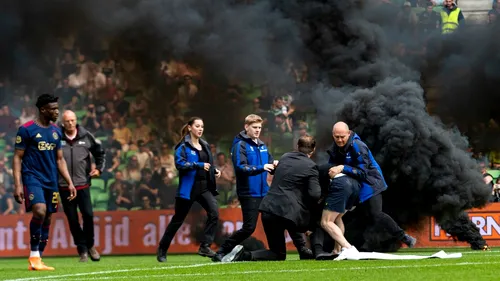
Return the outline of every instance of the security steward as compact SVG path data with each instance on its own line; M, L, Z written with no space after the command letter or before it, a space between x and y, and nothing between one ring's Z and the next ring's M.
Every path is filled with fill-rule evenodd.
M444 6L440 12L442 23L442 34L446 34L453 33L456 29L465 24L465 19L461 10L457 5L454 0L444 0Z
M94 245L94 233L93 210L91 200L90 190L91 178L100 176L105 166L105 153L99 140L95 139L93 135L77 124L77 119L74 112L69 110L64 112L62 119L62 148L69 172L77 192L76 200L68 201L69 192L67 184L60 176L59 183L60 196L70 229L72 235L80 258L80 262L87 262L89 255L92 261L100 261L100 256ZM83 222L83 228L80 226L77 207L80 210ZM95 168L92 167L92 156L95 160Z
M259 250L250 252L244 251L241 245L236 246L231 252L224 257L225 261L229 262L234 261L265 261L286 260L286 244L284 231L286 230L290 233L303 233L307 231L311 223L311 215L310 210L317 204L321 194L321 188L319 182L319 172L318 167L314 161L310 159L315 150L316 142L312 136L303 136L298 139L297 151L291 152L284 154L276 168L274 178L268 193L261 202L259 209L261 213L263 226L268 241L269 249Z

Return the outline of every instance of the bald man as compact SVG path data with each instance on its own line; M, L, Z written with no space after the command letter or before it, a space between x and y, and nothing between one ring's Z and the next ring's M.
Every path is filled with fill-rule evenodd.
M329 234L335 239L338 244L347 249L352 247L343 236L344 230L342 220L342 216L346 211L358 205L365 216L368 223L380 225L384 226L387 231L409 247L413 247L416 243L416 239L405 233L391 217L382 211L382 192L388 188L384 178L380 167L367 146L360 138L357 134L351 131L346 123L342 122L338 122L333 127L332 133L334 141L333 145L327 152L329 155L329 164L332 166L329 171L329 176L343 192L339 191L335 197L329 201L327 197L322 220L322 225Z
M89 187L91 183L91 178L100 176L105 166L105 153L100 142L89 132L77 124L77 119L75 113L69 110L64 112L62 119L62 148L69 172L77 192L77 198L71 201L67 200L66 192L69 194L67 183L60 177L59 182L59 187L60 195L63 206L78 253L80 257L80 262L87 262L89 254L92 261L100 261L100 256L94 245L94 233L93 212ZM82 215L83 223L83 228L80 226L78 216L78 207ZM95 168L93 168L92 161L92 156L95 161Z

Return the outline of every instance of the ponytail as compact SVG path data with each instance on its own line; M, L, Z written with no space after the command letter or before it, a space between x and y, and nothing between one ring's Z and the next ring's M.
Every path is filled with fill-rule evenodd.
M182 140L189 132L188 125L187 123L182 127L180 135Z

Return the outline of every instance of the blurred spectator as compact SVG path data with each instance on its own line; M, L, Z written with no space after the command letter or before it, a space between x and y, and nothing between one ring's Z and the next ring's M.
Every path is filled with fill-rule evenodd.
M152 153L158 156L162 148L162 142L158 135L159 133L155 130L150 130L148 140L145 145L147 145Z
M16 130L16 118L11 114L9 106L5 105L0 108L0 138L4 138L9 135L11 134L15 134Z
M166 177L163 177L162 182L158 187L158 195L160 199L160 205L162 209L170 209L174 208L175 199L176 197L177 187L173 186L172 184L172 180L173 179L168 176L164 176Z
M233 190L233 185L236 185L236 180L234 170L232 165L228 162L225 154L221 152L215 157L216 161L216 168L221 171L221 175L217 180L216 178L217 189L224 192L224 203L227 203L229 193Z
M133 207L133 199L130 191L126 186L124 182L119 180L115 180L110 187L110 195L108 203L108 210L112 211L118 208L122 208L129 209Z
M161 150L160 155L160 159L162 167L163 167L168 171L166 172L171 172L175 173L176 172L175 163L175 159L173 154L168 145L169 144L164 143Z
M129 109L129 113L131 117L135 117L146 116L147 113L149 113L148 108L148 106L145 99L142 94L143 93L138 93L135 100L131 103Z
M106 79L105 75L101 73L97 64L92 62L87 64L88 70L88 76L87 83L88 91L93 93L94 94L95 94L106 86Z
M158 196L158 185L154 185L153 179L153 175L151 170L146 168L141 170L141 174L142 174L140 182L138 184L138 188L137 190L138 194L138 198L148 197L150 201L150 204L154 206L159 206L160 204L160 200Z
M65 52L64 55L63 59L59 62L57 63L59 74L60 72L60 78L65 79L70 75L76 71L76 63L73 56L71 52Z
M133 130L132 137L132 142L133 142L137 143L140 139L144 142L148 142L149 140L150 131L151 131L150 127L144 124L143 119L144 118L138 117L134 120L136 120L136 126Z
M405 2L401 10L398 14L396 18L397 25L402 32L408 32L411 34L415 34L416 28L418 23L418 19L416 14L412 11L411 4L410 2Z
M90 132L94 134L101 126L99 122L97 117L95 105L93 104L89 104L87 108L87 111L85 116L82 121L82 126L84 127Z
M217 153L218 155L217 148L216 144L211 143L209 146L210 146L210 151L212 155L213 159L217 159Z
M427 2L426 10L419 14L419 22L420 32L423 37L426 37L438 30L439 30L441 23L441 17L438 13L433 10L434 6L434 5L431 1Z
M122 171L124 180L130 181L133 182L139 182L141 179L141 172L137 156L133 155L135 156L130 157L127 164L126 168Z
M112 61L111 55L108 53L106 58L99 63L99 67L101 68L103 74L107 77L108 77L112 76L115 72L115 63L113 59Z
M179 87L175 97L171 104L172 106L177 108L182 115L186 114L189 110L190 105L191 101L198 92L198 88L193 82L192 76L188 75L184 75L183 78L182 83Z
M75 88L70 87L68 78L64 78L62 81L62 85L55 90L55 95L58 96L63 104L67 104L71 102L75 96L76 97L79 98L79 94Z
M492 8L488 13L488 15L494 14L496 16L500 15L500 0L494 0L493 3Z
M281 97L276 97L274 100L274 102L271 107L270 111L276 116L280 114L282 114L286 117L288 114L288 110L286 106L284 104L283 98Z
M65 110L78 111L82 108L82 106L80 102L80 100L78 96L73 96L70 102L64 105L63 107Z
M499 14L491 13L489 14L488 15L488 24L493 25L495 23L496 23L498 15Z
M445 34L451 33L461 26L465 25L465 19L462 12L460 8L458 8L454 0L444 0L444 6L441 11L442 33Z
M149 149L150 148L144 144L146 143L142 140L139 140L137 144L139 151L134 155L137 157L139 165L139 169L143 170L145 168L150 169L152 168L153 154Z
M117 89L116 84L111 77L107 77L106 80L105 86L103 90L104 94L104 99L107 101L112 101L117 92Z
M82 65L81 63L77 63L75 66L75 72L69 75L68 80L68 84L69 86L78 90L79 89L83 86L84 86L87 81L87 78L83 75L82 70Z
M228 206L226 207L231 208L238 208L240 207L240 203L237 196L232 196L228 199L229 203L228 201Z
M128 148L132 138L132 134L130 129L125 125L127 125L126 120L123 116L119 120L118 125L113 131L113 135L114 139L118 141L122 146L123 151L128 151Z
M13 188L13 185L11 175L6 167L4 159L0 159L0 184L2 184L3 185L5 189L9 189Z
M141 207L140 211L141 210L152 210L154 209L151 204L151 198L147 196L145 196L141 197L142 204Z
M36 112L34 107L30 106L31 107L23 107L21 111L21 116L20 114L19 120L21 124L25 124L27 122L35 119L36 117Z
M7 190L4 184L0 183L0 213L3 215L15 214L16 212L14 208L14 199L11 190Z
M127 116L127 115L129 112L130 107L130 103L128 101L124 100L124 91L120 89L119 88L116 92L116 94L113 99L113 101L116 107L116 111L123 117Z

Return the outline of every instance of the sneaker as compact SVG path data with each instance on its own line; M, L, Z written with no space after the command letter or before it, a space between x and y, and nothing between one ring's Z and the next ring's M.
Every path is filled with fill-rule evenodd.
M234 247L233 250L222 258L221 262L225 263L228 262L232 262L236 260L243 252L244 248L242 245L238 245Z
M299 251L299 256L300 260L310 260L315 259L314 255L311 249L310 249L306 247L302 247Z
M207 245L200 245L198 252L198 255L205 257L207 257L211 258L215 256L216 255L215 251L214 251Z
M40 257L30 257L28 261L29 261L29 265L28 270L33 271L52 271L56 269L53 267L46 266L42 261Z
M167 260L167 251L163 249L160 247L158 247L157 252L157 261L160 262L166 262Z
M96 249L94 248L96 247L92 247L88 250L88 254L89 254L92 261L100 261L100 255Z
M337 254L324 252L316 255L315 260L333 260L340 255Z
M403 238L402 242L408 246L409 248L413 248L416 244L417 243L417 239L407 234L405 234L405 236Z
M352 260L359 260L359 252L354 245L349 248L343 248L341 252L339 254L334 260L347 260L345 259Z
M79 262L87 262L88 260L88 254L86 253L82 253L80 254L80 258Z
M217 252L212 258L211 260L214 262L222 262L222 260L224 257L226 255L221 252Z

